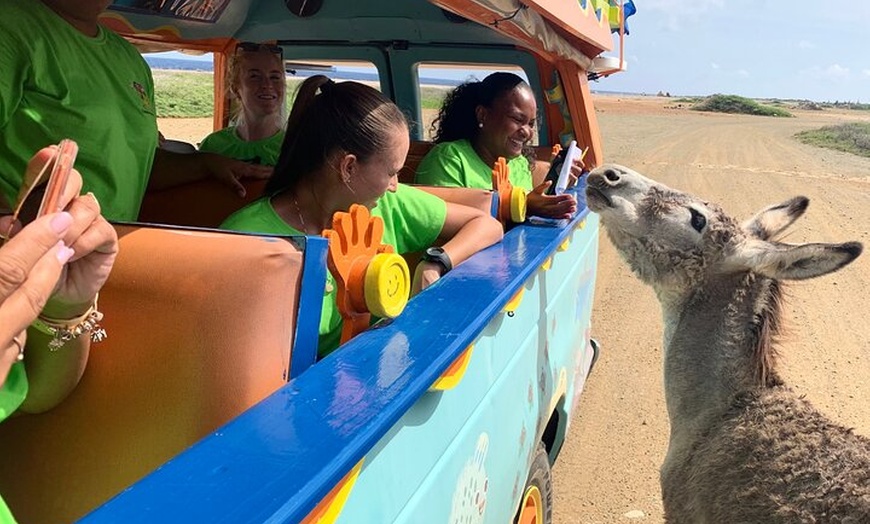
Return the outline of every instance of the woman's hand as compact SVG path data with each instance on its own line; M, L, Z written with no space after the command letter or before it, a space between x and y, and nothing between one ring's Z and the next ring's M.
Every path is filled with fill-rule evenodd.
M54 293L44 307L43 313L46 317L60 319L74 318L84 313L93 305L97 294L107 280L118 251L118 239L115 230L101 215L99 203L93 195L89 193L70 200L66 208L73 219L73 224L64 237L64 242L71 247L74 253L60 279Z
M416 266L414 277L413 279L412 296L428 287L442 277L442 266L433 262L422 261Z
M198 153L201 157L207 176L217 179L231 188L243 199L246 195L246 189L240 180L249 179L269 179L274 169L270 166L251 164L238 160L211 153Z
M61 240L73 224L72 215L64 212L41 217L17 233L14 238L0 248L0 385L4 382L10 367L16 360L25 342L26 329L40 313L53 291L69 258L73 255L73 251L65 246ZM0 231L7 231L12 217L0 217Z
M585 164L581 158L574 159L570 168L569 180L567 188L572 188L576 184L579 179L584 173L585 168Z
M529 214L543 217L559 219L569 219L577 212L577 202L574 196L570 194L552 195L546 195L545 193L551 184L551 181L545 181L531 191L527 196L527 208Z
M58 205L67 212L62 215L71 217L72 221L65 230L61 239L72 251L72 256L60 275L53 292L47 301L43 301L44 307L39 313L51 318L61 319L74 318L84 313L94 302L96 295L107 279L118 250L118 239L114 228L101 216L99 203L92 194L80 195L82 179L78 171L73 168ZM29 163L25 179L30 180L50 161L57 146L49 146L36 153ZM3 223L0 231L8 230L8 216ZM20 223L12 227L13 236L17 237L16 230L20 229Z

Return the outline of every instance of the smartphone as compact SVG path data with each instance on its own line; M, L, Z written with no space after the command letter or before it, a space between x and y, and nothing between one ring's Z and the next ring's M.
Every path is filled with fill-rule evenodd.
M66 188L78 151L78 146L73 140L65 139L60 142L42 200L39 209L37 213L37 217L52 213L58 212L62 210L61 201L62 195Z
M544 194L549 195L555 195L556 186L569 148L566 147L561 149L551 162L550 167L544 181L550 181L551 183Z
M59 144L53 156L33 180L25 180L19 196L14 215L22 224L26 224L39 217L62 210L61 198L66 188L78 151L78 145L73 141L65 138ZM46 173L48 173L47 183L43 183Z

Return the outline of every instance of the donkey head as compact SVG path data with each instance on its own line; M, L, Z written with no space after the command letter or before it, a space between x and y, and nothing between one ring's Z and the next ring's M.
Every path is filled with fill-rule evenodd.
M856 258L862 251L861 243L788 245L773 240L807 210L808 198L800 197L764 209L742 224L725 214L719 206L667 187L620 165L606 164L588 173L586 194L589 208L599 214L610 239L638 276L661 293L683 295L693 292L716 277L750 271L775 279L806 279L836 271Z

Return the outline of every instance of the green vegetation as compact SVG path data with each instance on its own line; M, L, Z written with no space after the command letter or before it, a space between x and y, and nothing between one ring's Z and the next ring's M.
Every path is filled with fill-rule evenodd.
M181 118L208 117L213 115L213 75L209 73L185 71L159 70L153 70L155 88L156 109L158 117L176 117Z
M870 123L849 123L832 126L827 126L819 129L804 131L795 135L797 139L805 143L821 147L843 151L870 158Z
M827 102L822 104L824 107L828 107L840 109L857 110L866 111L870 111L870 104L866 103L852 102L841 102L837 101L832 103Z
M682 98L675 99L672 103L693 104L699 103L705 99L702 97L680 97Z
M153 69L157 113L158 117L182 118L209 117L213 115L213 78L212 73ZM420 97L422 109L438 109L450 88L438 86L421 87ZM296 90L303 80L296 78L287 78L287 97L288 113L296 94Z
M724 95L718 94L706 98L701 102L692 107L693 110L714 112L744 114L763 116L788 117L794 116L789 112L780 108L760 104L754 100L734 95Z
M421 109L440 109L443 100L451 88L449 87L421 87L420 89Z

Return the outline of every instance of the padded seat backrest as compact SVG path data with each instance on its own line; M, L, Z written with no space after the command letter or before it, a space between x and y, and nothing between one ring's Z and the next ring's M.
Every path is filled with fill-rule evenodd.
M223 233L118 226L121 241L119 257L99 300L109 338L92 346L88 366L79 385L63 403L45 414L16 416L0 424L0 492L21 523L69 522L89 511L285 384L298 309L303 255L289 240Z
M213 179L207 179L167 189L147 192L140 209L139 222L214 228L218 227L230 214L262 196L266 180L243 180L247 195L242 199L225 184Z

